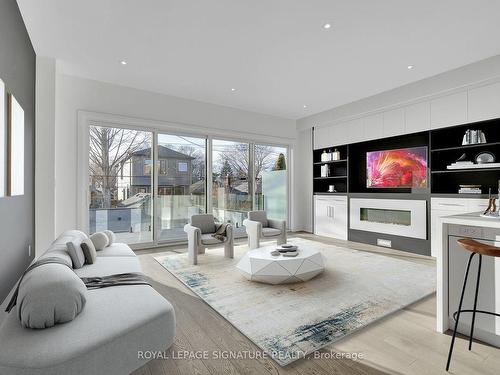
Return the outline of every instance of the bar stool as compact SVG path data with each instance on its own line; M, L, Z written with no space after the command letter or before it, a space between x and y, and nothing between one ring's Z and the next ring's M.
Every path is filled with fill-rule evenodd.
M458 310L454 312L453 317L455 320L455 326L450 346L446 369L447 372L449 370L453 349L460 317L461 313L466 312L472 312L472 316L471 329L469 339L469 351L472 347L472 343L476 313L486 314L500 317L500 314L481 310L477 310L477 302L481 271L482 257L483 255L487 256L500 257L500 247L497 247L481 243L469 238L465 238L457 241L464 249L471 252L468 262L465 274ZM474 305L472 310L462 310L462 305L467 283L469 271L472 259L477 254L479 254L477 278L474 301Z

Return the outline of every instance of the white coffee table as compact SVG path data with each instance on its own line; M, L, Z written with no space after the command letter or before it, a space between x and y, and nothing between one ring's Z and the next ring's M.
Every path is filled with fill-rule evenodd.
M277 247L276 246L268 246L248 251L238 263L237 267L247 279L254 281L271 284L279 284L301 282L309 280L321 273L324 269L325 260L320 251L306 247L299 247L299 254L295 257L273 256L269 253Z

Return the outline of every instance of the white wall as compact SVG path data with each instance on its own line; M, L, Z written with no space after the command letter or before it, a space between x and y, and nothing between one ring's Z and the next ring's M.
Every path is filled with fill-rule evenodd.
M370 97L297 120L297 131L303 131L315 127L315 148L319 148L415 132L500 117L500 55L447 72ZM297 179L296 191L312 191L312 179ZM304 212L312 212L312 204L310 199L301 199L295 209ZM311 148L305 150L301 148L302 155L297 155L300 160L311 154ZM312 163L308 163L303 172L306 176L311 174Z
M35 256L40 255L47 246L53 241L55 233L55 167L55 105L56 65L53 59L37 56L36 61L36 100L35 107L36 123L35 152L36 152L35 163Z
M261 114L173 97L66 75L58 74L56 78L56 116L55 139L55 234L64 230L76 227L77 223L77 116L79 110L112 114L175 124L180 131L187 128L191 131L198 128L201 134L210 134L230 137L236 135L243 139L252 139L261 141L281 139L292 146L295 141L295 121Z

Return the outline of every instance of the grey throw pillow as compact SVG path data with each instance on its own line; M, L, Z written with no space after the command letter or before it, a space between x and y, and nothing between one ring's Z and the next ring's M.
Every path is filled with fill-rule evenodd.
M108 245L106 246L111 246L112 244L116 242L116 237L114 233L110 230L106 230L102 232L108 237Z
M85 257L83 251L81 247L82 240L80 239L75 239L71 241L66 243L67 249L73 263L73 268L80 268L84 265L85 261Z
M108 237L105 233L101 232L93 233L90 237L90 239L93 243L97 251L103 250L106 246L108 246L109 241Z
M38 267L32 270L25 275L20 285L17 300L17 313L23 327L40 329L54 326L55 324L64 323L72 320L81 312L85 305L88 291L85 285L72 269L62 264L47 264Z
M90 239L86 239L81 243L81 247L84 254L86 264L92 264L95 262L96 258L96 251L95 247L93 243Z

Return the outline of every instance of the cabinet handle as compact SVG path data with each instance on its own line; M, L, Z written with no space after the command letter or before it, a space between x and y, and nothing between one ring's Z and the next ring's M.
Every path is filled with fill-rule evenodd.
M466 206L461 204L447 203L439 203L439 205L444 206L453 206L464 207Z

